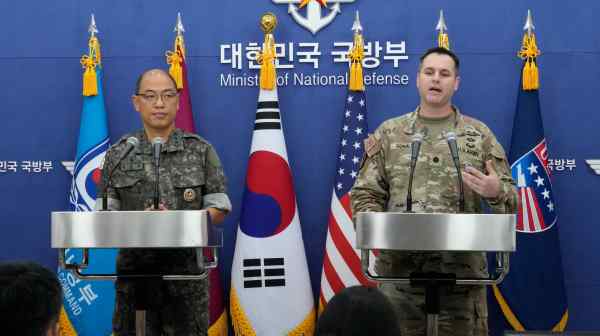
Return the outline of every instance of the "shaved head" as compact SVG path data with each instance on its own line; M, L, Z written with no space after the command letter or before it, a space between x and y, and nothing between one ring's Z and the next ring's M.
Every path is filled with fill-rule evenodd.
M163 69L156 68L154 69L150 69L143 72L138 78L136 82L135 93L135 94L139 94L141 85L145 77L153 75L159 75L161 74L169 78L173 84L174 88L177 89L177 85L175 80L167 71Z

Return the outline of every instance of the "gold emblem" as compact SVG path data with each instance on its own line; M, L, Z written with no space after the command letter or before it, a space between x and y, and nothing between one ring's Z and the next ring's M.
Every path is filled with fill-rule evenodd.
M261 28L265 34L271 34L277 25L277 21L276 17L273 13L269 12L267 12L261 17L261 21L260 24Z
M190 188L188 188L184 190L183 196L185 201L187 202L191 202L195 200L196 198L196 192L192 189Z

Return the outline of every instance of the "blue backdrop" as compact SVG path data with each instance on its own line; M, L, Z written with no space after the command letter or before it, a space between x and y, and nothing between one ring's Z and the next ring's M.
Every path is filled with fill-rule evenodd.
M537 60L541 70L540 100L551 159L574 160L575 167L554 171L553 180L559 214L561 247L570 313L569 330L600 330L600 263L596 213L599 200L600 177L585 163L586 159L600 159L599 118L596 108L600 86L600 32L594 22L600 10L600 2L593 0L566 2L536 0L524 1L410 1L358 0L340 5L341 13L326 27L314 35L293 20L286 5L267 0L171 1L56 1L25 0L0 2L0 95L3 105L0 150L0 260L31 259L56 268L56 252L49 248L49 212L67 209L71 176L60 162L74 160L82 102L80 57L87 48L89 14L95 13L103 52L105 103L108 115L111 143L127 132L142 126L130 102L136 76L147 67L166 67L164 52L172 46L176 12L182 12L186 38L191 96L198 132L214 144L224 164L234 209L225 224L225 244L221 266L225 288L229 289L229 275L258 91L256 86L225 86L220 75L241 76L258 72L249 68L245 49L252 42L261 42L264 37L257 24L262 13L274 11L280 21L275 33L277 43L293 43L295 58L290 62L288 47L285 63L294 65L294 69L278 69L279 76L289 72L290 82L278 90L289 157L298 198L298 206L314 294L320 287L321 267L335 166L335 157L346 92L345 85L300 85L292 80L295 74L345 74L348 64L334 61L334 42L350 42L354 10L360 10L366 40L381 42L380 66L365 70L365 74L407 75L407 84L371 85L367 89L370 132L386 119L414 109L418 101L414 80L419 54L436 43L435 27L440 9L444 9L452 48L461 58L462 83L454 102L465 112L487 123L507 150L510 143L521 61L517 57L527 8L532 10L541 57ZM397 65L384 59L387 41L397 45L404 40L407 59ZM302 52L311 49L302 43L319 43L318 67L300 61ZM241 70L226 62L238 43L243 47ZM40 162L39 168L28 167L27 161Z

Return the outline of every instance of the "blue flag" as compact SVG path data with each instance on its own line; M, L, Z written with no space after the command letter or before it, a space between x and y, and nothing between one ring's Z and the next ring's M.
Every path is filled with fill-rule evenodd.
M93 84L96 85L95 95L83 96L83 105L77 150L73 171L73 179L69 198L72 211L94 211L97 194L96 186L101 176L100 170L103 159L109 146L107 120L102 89L102 72L99 55L99 43L96 50L90 49L90 54L86 59L96 63L89 70L95 73ZM59 269L58 276L64 290L63 312L60 319L62 331L62 335L110 335L112 331L112 317L115 297L114 292L114 284L110 281L83 281L76 278L71 272ZM93 273L114 273L117 249L90 249L90 264L86 272ZM82 258L82 249L70 249L66 251L66 263L79 263Z
M519 199L519 206L517 220L517 252L512 254L510 261L511 266L509 275L493 292L505 319L514 330L550 330L561 331L565 328L568 318L568 309L564 283L559 240L557 208L548 167L548 154L541 115L538 90L534 89L525 91L520 84L509 157L511 163L512 175L517 184Z

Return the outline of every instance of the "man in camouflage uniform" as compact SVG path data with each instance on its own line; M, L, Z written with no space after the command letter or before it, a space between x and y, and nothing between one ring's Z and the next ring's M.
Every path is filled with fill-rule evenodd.
M445 135L448 131L455 133L460 159L465 192L465 213L482 213L482 203L486 203L494 213L515 213L517 204L516 192L504 151L489 128L479 121L461 114L457 108L451 104L451 99L459 84L459 61L455 54L443 48L434 48L427 51L421 58L416 84L420 95L420 105L413 112L385 121L365 142L365 155L361 169L351 192L352 208L353 213L375 211L403 212L406 208L406 199L411 157L411 144L415 133L425 134L416 166L413 183L413 211L420 213L455 213L459 211L459 191L456 172ZM459 277L488 277L485 253L429 253L381 251L376 263L376 271L379 275L408 277L412 272L454 273ZM439 335L488 335L486 292L485 286L456 286L441 290L439 325ZM380 288L393 301L402 329L402 335L426 335L426 316L424 300L424 289L390 283L381 283Z
M231 206L226 190L224 173L217 154L212 146L201 137L175 128L174 122L179 102L179 98L175 82L169 74L162 70L155 69L144 72L139 78L132 99L134 107L140 114L144 128L137 132L126 135L108 150L103 167L103 181L107 181L109 172L113 170L127 147L126 139L132 135L139 140L138 148L127 156L112 174L107 192L110 210L151 210L153 202L155 176L151 141L158 136L166 141L162 148L160 159L160 210L192 210L207 209L213 223L221 223ZM147 300L146 330L148 335L206 335L208 326L208 280L180 281L143 280L139 282L118 279L116 283L116 297L113 330L115 335L135 335L135 302L140 296ZM201 271L197 265L195 251L191 249L120 249L117 261L117 273L122 274L197 274Z

